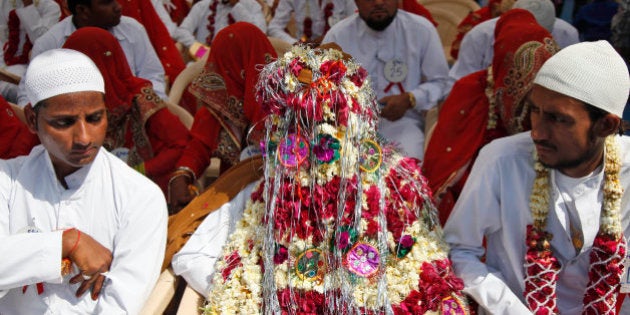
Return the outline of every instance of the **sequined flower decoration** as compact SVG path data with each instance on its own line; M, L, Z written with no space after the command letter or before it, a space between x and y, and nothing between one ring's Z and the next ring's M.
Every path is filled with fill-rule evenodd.
M406 256L411 250L416 241L411 235L404 235L402 236L401 236L397 245L396 252L397 259L398 258L402 258Z
M273 258L274 264L278 265L284 263L288 258L288 252L287 248L281 245L276 245L276 247L275 254Z
M328 134L319 134L316 139L317 142L313 148L313 153L316 157L319 162L326 163L331 163L338 160L340 155L339 152L340 148L340 144L339 140L332 136Z
M330 241L336 242L336 246L330 246L343 252L344 253L348 251L356 242L358 237L358 234L356 230L348 226L343 226L339 229L338 238L335 234Z

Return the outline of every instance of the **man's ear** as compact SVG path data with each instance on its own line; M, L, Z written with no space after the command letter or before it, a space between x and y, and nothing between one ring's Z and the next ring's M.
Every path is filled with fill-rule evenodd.
M37 134L37 115L31 104L29 104L24 107L24 112L26 123L29 129L32 133Z
M617 134L621 125L621 118L613 114L608 113L597 121L594 127L595 134L601 137L606 137L613 134Z

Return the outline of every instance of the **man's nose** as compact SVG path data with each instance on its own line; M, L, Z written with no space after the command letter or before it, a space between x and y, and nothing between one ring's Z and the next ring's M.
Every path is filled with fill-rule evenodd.
M80 121L75 125L73 137L73 142L80 145L87 145L90 143L89 128L88 123L84 121Z

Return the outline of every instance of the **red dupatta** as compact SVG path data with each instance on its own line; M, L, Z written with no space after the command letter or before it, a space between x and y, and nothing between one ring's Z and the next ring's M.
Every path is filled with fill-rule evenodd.
M134 18L144 26L148 34L149 39L159 58L170 83L174 81L181 71L186 67L182 57L173 40L172 40L166 27L155 10L150 0L128 0L119 2L122 8L122 14Z
M121 147L132 147L129 154L128 165L137 165L143 161L153 157L153 151L144 127L150 116L165 106L161 99L155 95L150 81L136 77L132 74L122 48L115 37L110 33L100 28L94 27L83 27L74 32L66 41L63 47L80 51L92 59L103 75L105 86L105 100L108 112L108 129L104 146L109 150ZM134 98L137 105L134 107ZM129 145L131 141L133 145Z
M36 134L31 133L26 124L21 121L11 107L11 105L0 95L0 123L0 159L8 159L23 155L28 155L33 147L39 144L39 140Z
M415 0L403 0L401 5L401 9L407 12L413 13L417 15L419 15L426 18L427 19L437 28L438 24L433 18L429 10Z
M487 5L475 11L470 12L459 24L457 28L458 33L452 43L450 53L451 57L456 60L458 57L459 49L462 41L466 33L472 29L475 26L483 22L493 18L492 13L492 7L500 4L502 0L490 0Z
M278 56L264 33L252 24L244 22L238 22L221 30L216 36L212 43L212 48L206 64L202 73L192 81L189 91L199 99L229 137L231 143L224 148L218 148L218 155L230 155L227 161L235 162L242 148L242 144L248 127L255 127L249 137L252 142L256 143L260 140L264 127L261 123L265 116L255 98L254 91L261 65L265 64ZM216 132L210 132L199 130L209 127L196 124L192 128L191 133L203 138L205 133L211 136ZM216 147L219 140L215 138L203 140L210 147ZM232 152L220 152L227 150Z
M461 190L476 156L481 147L494 139L518 132L529 130L529 108L525 106L523 100L533 83L535 75L544 62L557 51L557 46L548 31L536 23L532 14L522 9L511 9L500 18L496 26L493 63L491 68L470 74L457 81L441 108L437 123L425 153L424 172L437 199L440 212L440 221L444 224Z

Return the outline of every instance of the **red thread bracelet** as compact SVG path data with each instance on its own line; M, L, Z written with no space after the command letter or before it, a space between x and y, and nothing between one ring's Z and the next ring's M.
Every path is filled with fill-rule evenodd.
M77 236L76 240L74 244L67 254L66 257L69 257L76 249L80 240L81 233L80 230L76 229L77 228L73 228L69 230L76 230L77 232Z

